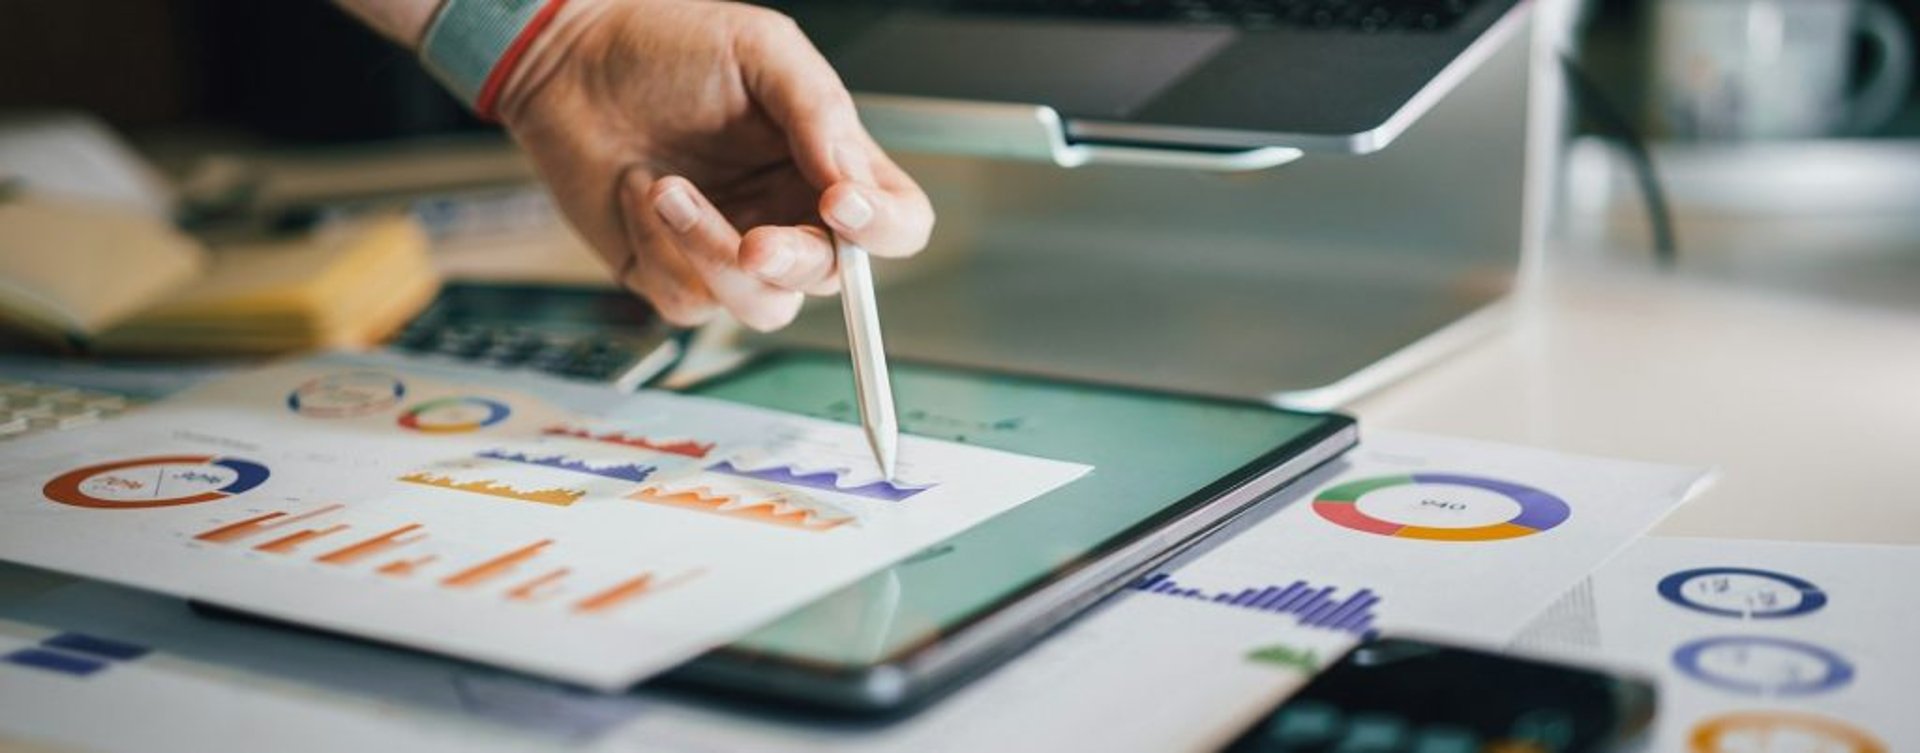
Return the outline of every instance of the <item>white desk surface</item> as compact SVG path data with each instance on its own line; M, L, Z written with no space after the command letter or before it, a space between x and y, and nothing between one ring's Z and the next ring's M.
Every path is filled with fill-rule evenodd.
M1348 407L1369 428L1390 428L1462 436L1592 454L1718 468L1718 482L1659 526L1657 534L1920 545L1920 495L1911 493L1907 475L1920 458L1920 293L1906 306L1871 302L1702 274L1662 275L1640 260L1583 258L1552 268L1525 284L1511 303L1511 325L1485 341ZM27 598L64 580L56 576L34 574L0 580L0 600Z
M1655 534L1864 543L1920 544L1920 501L1912 474L1920 463L1920 275L1911 276L1913 296L1905 307L1853 302L1828 290L1816 292L1705 273L1663 275L1644 262L1586 258L1551 266L1515 295L1511 326L1484 343L1349 406L1366 427L1402 429L1470 437L1584 453L1716 468L1717 482L1655 529ZM1920 262L1920 248L1907 253Z

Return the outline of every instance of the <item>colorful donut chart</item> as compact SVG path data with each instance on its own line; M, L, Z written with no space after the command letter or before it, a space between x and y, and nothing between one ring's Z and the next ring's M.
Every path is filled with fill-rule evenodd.
M1657 591L1666 601L1688 609L1718 616L1746 619L1772 619L1794 617L1820 610L1828 601L1826 594L1813 583L1793 575L1760 569L1739 567L1706 567L1679 571L1662 578L1657 585ZM1697 588L1710 587L1716 579L1741 578L1751 584L1761 586L1764 590L1750 586L1747 593L1734 593L1744 603L1744 609L1703 601L1698 593L1689 593L1691 585Z
M1312 508L1324 519L1348 529L1389 537L1452 541L1489 541L1530 536L1556 527L1570 518L1570 507L1564 500L1541 490L1511 482L1476 476L1440 473L1417 473L1368 478L1346 482L1324 490L1312 501ZM1375 517L1362 511L1358 502L1368 493L1382 489L1408 485L1431 485L1471 487L1504 496L1519 506L1519 512L1509 520L1488 525L1458 528L1411 525Z
M270 475L265 466L249 460L203 455L180 455L176 456L156 456L104 463L72 470L47 482L43 488L44 496L57 503L84 508L121 510L165 507L215 501L243 493L256 487ZM143 493L148 484L153 488L152 497L128 499L100 495L97 487L90 489L90 482L102 475L117 474L95 483L118 483L121 490ZM163 496L169 475L178 483L186 483L191 492L176 496ZM168 471L164 466L204 466L220 470L196 475L192 469ZM209 482L222 484L214 489L192 489L195 484L203 485ZM232 478L223 482L220 478L230 473Z
M417 405L407 410L398 419L398 426L425 433L461 433L473 431L500 423L510 415L511 409L505 403L485 398L466 396L435 399Z

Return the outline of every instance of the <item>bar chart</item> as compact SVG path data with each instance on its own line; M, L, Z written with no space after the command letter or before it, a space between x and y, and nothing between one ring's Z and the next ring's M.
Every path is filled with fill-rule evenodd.
M660 572L596 572L559 561L566 559L556 539L544 538L509 546L485 546L470 542L436 542L426 525L415 522L370 522L359 518L345 503L329 503L301 511L264 511L194 532L191 541L281 561L306 561L333 571L356 571L381 576L380 581L417 581L438 589L473 594L519 604L548 605L581 615L611 614L648 596L697 577L703 571L694 569L663 577Z
M485 479L463 482L450 476L434 474L422 471L402 476L398 480L403 482L492 497L563 507L570 506L586 495L586 490L560 487L535 489L520 489L509 484L490 479Z
M924 485L877 479L865 483L849 482L845 479L854 472L845 468L807 471L793 465L771 465L763 467L745 467L729 459L707 468L709 472L816 490L840 493L886 501L901 502L934 487L930 484Z
M715 446L711 441L705 443L689 439L661 440L615 430L598 432L582 427L567 425L556 425L543 428L541 432L544 436L572 438L584 441L595 442L703 460Z
M832 530L856 521L854 514L797 495L783 494L760 499L747 499L740 496L718 493L705 486L678 490L657 486L648 486L630 495L629 499L645 503L703 512L757 523L815 532Z
M569 472L586 474L635 483L643 482L656 470L653 466L635 463L594 463L584 459L571 457L563 453L530 453L499 449L490 449L477 453L476 457L542 467Z
M1134 590L1173 597L1203 601L1225 606L1290 616L1302 627L1329 630L1369 638L1376 634L1374 609L1382 599L1372 591L1364 588L1342 598L1336 596L1338 589L1331 586L1316 587L1306 581L1296 580L1285 586L1255 586L1232 591L1215 591L1182 585L1165 572L1139 579L1130 587Z

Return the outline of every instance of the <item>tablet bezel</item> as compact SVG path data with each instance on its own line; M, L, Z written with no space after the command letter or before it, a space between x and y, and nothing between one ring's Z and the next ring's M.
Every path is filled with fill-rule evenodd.
M729 645L706 654L663 678L672 684L820 710L873 716L908 714L1021 651L1158 564L1201 541L1291 481L1336 458L1359 441L1356 421L1342 414L1295 411L1252 400L1000 371L972 366L914 360L916 366L1015 381L1074 386L1306 416L1318 420L1314 426L1229 473L1168 504L1029 583L869 665L848 665ZM731 369L680 389L691 394L777 366L786 359L835 354L801 349L782 349L756 354ZM1046 607L1027 624L995 625L996 619L1037 606ZM987 627L997 627L995 634L978 637ZM1155 541L1171 531L1171 541Z

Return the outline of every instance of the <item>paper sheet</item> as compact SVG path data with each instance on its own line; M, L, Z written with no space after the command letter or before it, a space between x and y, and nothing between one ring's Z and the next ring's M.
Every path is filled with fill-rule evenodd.
M1293 607L1265 609L1160 592L1130 592L974 684L902 723L865 729L797 723L645 693L600 697L417 655L194 617L167 599L96 584L75 584L0 611L24 644L72 630L151 646L148 670L172 674L171 682L246 687L254 725L306 729L311 749L329 750L376 737L392 749L436 749L484 738L487 748L681 751L1202 750L1218 744L1352 643L1352 624L1336 620L1308 628ZM1532 613L1679 502L1701 475L1696 471L1377 431L1344 463L1325 469L1284 492L1277 512L1245 524L1239 535L1155 581L1235 596L1251 585L1308 580L1338 605L1367 588L1379 602L1359 602L1374 627L1505 643ZM1385 574L1359 558L1382 556L1310 507L1320 493L1359 478L1442 470L1513 481L1555 494L1569 504L1569 518L1546 531L1513 539L1462 543L1392 537L1369 543L1403 545ZM74 709L141 705L143 686L90 680L80 684L48 671L12 671L0 664L0 694L40 698L44 687L65 683L55 702L0 710L0 728L39 730L50 739L91 746L115 733L90 728ZM153 751L198 750L195 726L228 718L217 700L232 691L179 695L120 718L145 733ZM1551 536L1557 548L1472 558L1471 550ZM1442 586L1451 598L1428 601L1401 595ZM1521 580L1507 577L1523 568L1538 571Z
M8 445L0 476L0 558L150 588L322 628L333 629L609 689L624 688L1087 472L1083 466L904 436L898 478L880 480L858 428L669 393L624 395L551 381L537 382L539 397L439 378L380 359L337 358L277 366L209 384L122 420Z
M1879 753L1920 748L1920 720L1913 702L1920 690L1920 650L1915 650L1911 630L1920 623L1920 603L1910 578L1920 571L1920 547L1906 547L1652 537L1634 544L1540 616L1518 641L1521 649L1586 661L1598 660L1659 679L1661 700L1651 750L1696 753Z

